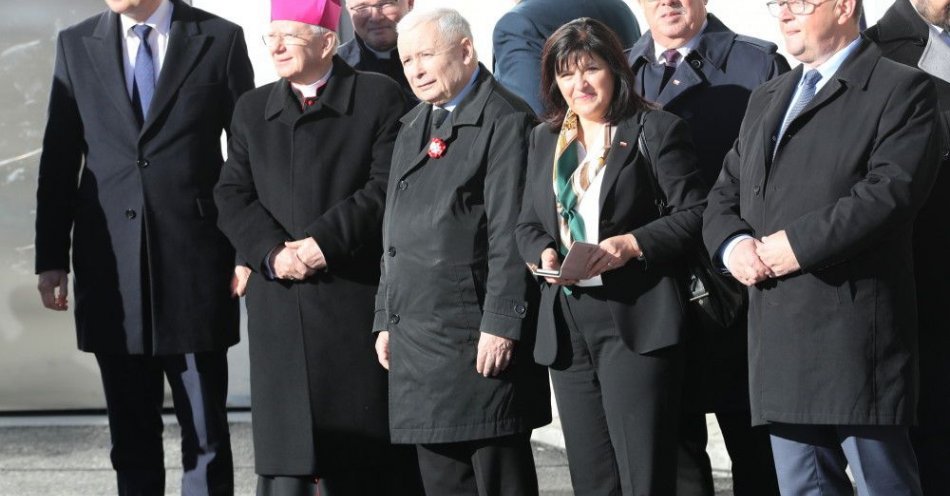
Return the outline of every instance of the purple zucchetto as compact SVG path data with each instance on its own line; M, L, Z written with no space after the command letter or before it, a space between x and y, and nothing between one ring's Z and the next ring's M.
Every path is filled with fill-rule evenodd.
M323 27L333 31L337 30L342 9L339 0L271 0L271 20L290 20Z

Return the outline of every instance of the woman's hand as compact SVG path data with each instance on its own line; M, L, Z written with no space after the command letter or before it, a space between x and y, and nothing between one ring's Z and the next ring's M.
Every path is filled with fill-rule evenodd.
M549 270L560 270L561 263L557 251L553 248L546 248L541 255L541 268ZM569 280L553 277L544 277L544 280L550 284L568 286L576 284L577 280Z
M600 275L604 272L622 267L631 259L643 255L636 238L631 234L624 234L605 239L599 243L599 250L593 254L588 262L585 280Z

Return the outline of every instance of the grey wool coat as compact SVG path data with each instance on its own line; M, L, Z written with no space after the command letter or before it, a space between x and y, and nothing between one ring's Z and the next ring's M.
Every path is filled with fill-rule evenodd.
M550 401L546 370L531 361L537 294L516 248L513 233L520 205L525 169L526 138L535 118L529 107L498 84L482 66L473 88L434 135L448 143L443 157L428 158L430 104L419 104L402 119L403 125L394 149L383 228L384 251L374 330L390 331L390 431L394 443L442 443L490 438L529 431L550 421ZM486 378L476 373L476 348L481 331L516 339L514 362L497 377Z

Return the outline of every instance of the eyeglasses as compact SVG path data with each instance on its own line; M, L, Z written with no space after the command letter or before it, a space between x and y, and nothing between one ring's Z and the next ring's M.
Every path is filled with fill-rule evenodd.
M352 6L350 9L353 14L359 16L370 16L373 12L373 10L385 15L391 15L399 12L400 8L398 0L388 0L386 1L382 1L375 4L369 4L365 3Z
M311 40L302 36L290 33L267 33L262 36L262 41L267 47L272 48L282 44L285 46L307 46Z
M828 0L824 0L814 3L804 0L773 0L766 3L769 13L774 17L781 17L782 7L786 7L792 15L809 15L815 12L816 8Z

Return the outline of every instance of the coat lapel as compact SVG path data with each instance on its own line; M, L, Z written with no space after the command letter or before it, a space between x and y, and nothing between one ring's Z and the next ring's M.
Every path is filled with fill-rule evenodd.
M435 137L445 140L448 145L447 153L450 153L460 127L478 125L481 121L485 105L494 88L494 80L488 71L483 65L479 64L479 73L470 92L458 105L440 128L435 131L431 137ZM413 128L413 134L407 134L406 141L410 144L418 142L420 132L422 136L422 149L408 164L398 177L403 177L413 172L427 162L427 145L430 138L427 127L428 117L432 108L432 104L423 104L415 108L424 108L421 118L417 114L410 123Z
M700 35L699 41L695 48L677 68L671 79L658 97L657 102L664 106L697 86L709 84L707 82L723 72L723 68L730 52L736 35L713 15L709 14L707 18L707 25L705 29Z
M775 135L788 109L789 103L802 76L804 68L800 65L793 70L780 77L775 85L771 86L768 91L769 95L767 109L762 113L761 127L760 150L764 153L760 160L765 169L770 168L775 142Z
M182 2L175 1L168 41L168 45L163 65L149 110L148 117L142 127L141 134L145 134L172 101L174 96L184 80L194 67L204 46L209 42L208 38L199 32L192 8Z
M394 157L392 175L401 178L416 168L427 158L428 120L433 105L424 102L419 104L404 116L401 120L403 126L399 133L399 137L401 153L399 157Z
M122 49L122 44L119 38L120 34L118 15L111 12L104 12L100 17L92 36L83 39L88 56L102 84L104 94L109 95L109 99L127 122L127 129L137 129L139 125L135 115L126 85Z
M558 134L554 132L548 132L540 134L535 149L544 152L541 158L543 166L542 171L542 176L534 192L534 202L545 231L556 239L559 235L559 228L556 209L556 199L554 194L552 178L553 174L553 163Z
M638 149L637 142L640 131L640 125L631 117L619 123L607 157L604 170L599 199L599 205L602 210L606 198L620 174L621 170L626 167L633 152Z

